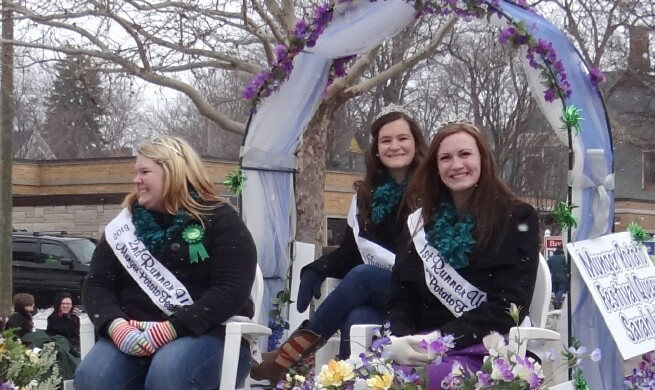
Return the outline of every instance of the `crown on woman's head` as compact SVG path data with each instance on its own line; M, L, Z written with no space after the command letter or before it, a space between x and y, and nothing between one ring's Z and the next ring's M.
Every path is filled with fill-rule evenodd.
M376 117L375 117L374 121L377 120L383 116L392 113L397 112L403 114L408 117L412 118L414 116L403 106L392 103L382 108Z
M442 122L438 125L437 130L437 132L443 128L448 125L455 125L459 124L462 125L466 125L472 128L479 133L480 133L480 131L475 125L472 121L466 118L459 118L455 119L449 119L448 121Z

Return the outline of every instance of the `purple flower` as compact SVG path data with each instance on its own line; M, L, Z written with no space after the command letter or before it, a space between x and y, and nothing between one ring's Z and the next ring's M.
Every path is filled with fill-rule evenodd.
M479 383L486 386L491 385L491 375L488 373L481 371L477 371L476 374Z
M294 29L293 34L294 37L299 39L304 40L307 33L308 25L306 21L302 19L298 20L296 24Z
M500 35L499 36L499 41L502 45L506 43L517 34L515 28L511 27L504 27L501 31Z
M373 341L370 347L372 351L382 351L383 347L391 344L390 338L388 337L380 337Z
M514 375L512 372L512 368L503 358L498 358L493 361L492 366L491 379L498 380L511 381L515 379Z
M553 90L551 89L547 89L544 93L544 99L548 102L553 102L556 98L556 96Z
M553 67L556 72L564 74L565 71L564 66L561 60L558 60L554 65Z
M599 83L604 82L606 81L606 77L604 73L598 68L592 68L590 71L589 77L592 84L595 88L598 88Z
M274 50L276 58L276 63L280 63L285 60L288 55L288 50L285 44L279 44L277 45L276 45Z
M14 387L12 385L10 381L6 381L8 382L0 383L0 390L13 390Z

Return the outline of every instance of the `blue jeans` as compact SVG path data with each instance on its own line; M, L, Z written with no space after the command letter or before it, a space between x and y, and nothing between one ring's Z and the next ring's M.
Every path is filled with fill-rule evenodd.
M306 328L328 339L340 329L341 333L341 338L339 355L342 359L350 357L350 326L356 324L380 324L385 316L390 284L391 271L376 266L361 264L350 270L340 283L318 308L315 314L309 321Z
M151 357L145 358L135 357L121 352L110 339L102 338L92 348L75 371L74 388L82 390L138 390L142 389L155 390L176 390L183 389L206 390L219 388L224 341L216 336L204 335L199 337L182 337L167 344L161 348ZM237 379L240 384L246 377L250 368L250 350L242 346L240 352Z
M555 306L557 306L561 305L562 301L563 294L566 292L567 287L567 283L565 282L555 282L557 283L553 283L553 291L555 295L553 302Z

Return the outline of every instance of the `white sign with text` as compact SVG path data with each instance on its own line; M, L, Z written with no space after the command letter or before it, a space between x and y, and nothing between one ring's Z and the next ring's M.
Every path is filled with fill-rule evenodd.
M633 242L628 232L623 232L567 244L568 251L583 278L611 333L623 358L626 360L655 349L655 267L643 246Z

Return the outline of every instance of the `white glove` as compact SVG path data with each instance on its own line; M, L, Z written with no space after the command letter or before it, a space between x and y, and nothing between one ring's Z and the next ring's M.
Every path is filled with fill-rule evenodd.
M428 353L425 349L421 349L418 345L425 337L425 335L409 335L401 337L391 336L390 337L391 344L384 347L384 351L389 353L394 362L401 365L412 366L423 366L429 363Z

